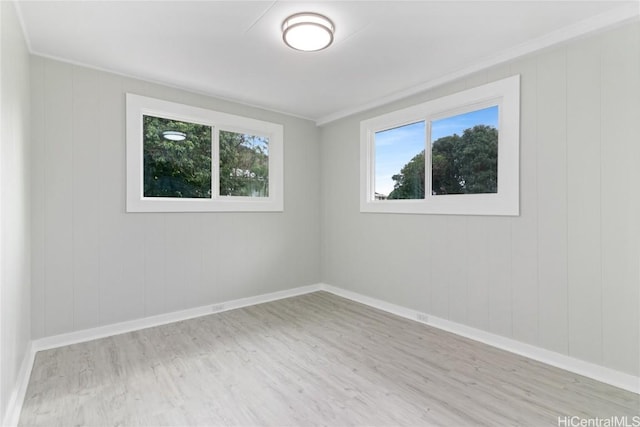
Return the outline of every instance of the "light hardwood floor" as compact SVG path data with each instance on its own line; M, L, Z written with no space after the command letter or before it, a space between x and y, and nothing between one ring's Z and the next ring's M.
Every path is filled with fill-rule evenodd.
M558 417L604 418L627 416L628 423L640 414L640 396L396 316L323 292L310 294L42 352L37 354L20 421L21 426L197 426L213 425L326 426L366 425L374 426L463 425L558 425Z

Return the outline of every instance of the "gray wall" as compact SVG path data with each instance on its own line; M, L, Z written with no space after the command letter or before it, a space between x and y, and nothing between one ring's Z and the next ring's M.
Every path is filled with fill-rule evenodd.
M16 380L30 340L30 276L29 165L29 56L13 3L2 1L0 5L0 191L0 362L0 424L5 418L9 400L17 385Z
M498 66L409 99L322 127L322 273L324 282L634 375L640 375L639 327L640 295L640 190L640 148L638 128L640 113L640 24L635 23ZM521 215L517 217L488 217L378 214L359 214L359 124L360 120L515 74L521 74Z
M319 199L319 133L312 122L39 57L32 57L31 65L33 132L33 317L32 326L33 338L37 338L316 283L320 280ZM285 129L285 212L279 213L125 213L125 92L138 94L283 124Z

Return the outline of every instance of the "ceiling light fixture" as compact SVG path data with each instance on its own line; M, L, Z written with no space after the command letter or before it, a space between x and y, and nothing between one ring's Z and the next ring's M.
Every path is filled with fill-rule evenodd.
M294 14L288 17L282 24L283 40L288 46L294 49L302 51L318 51L326 48L333 42L334 36L334 26L331 20L324 16L316 13L308 12Z
M162 135L165 139L173 141L182 141L186 139L186 133L183 132L166 130L162 132Z

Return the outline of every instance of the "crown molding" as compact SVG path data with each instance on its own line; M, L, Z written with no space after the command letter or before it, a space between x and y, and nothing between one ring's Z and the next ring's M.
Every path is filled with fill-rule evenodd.
M346 117L389 104L459 79L488 68L561 43L585 36L629 22L638 21L640 17L640 2L627 2L622 6L552 32L494 55L468 66L451 72L446 75L397 92L392 94L352 108L348 108L325 116L316 120L316 126L322 126Z

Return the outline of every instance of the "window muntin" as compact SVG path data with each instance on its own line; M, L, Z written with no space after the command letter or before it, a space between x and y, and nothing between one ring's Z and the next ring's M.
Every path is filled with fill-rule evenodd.
M361 123L361 191L360 206L362 212L419 213L484 215L519 215L519 75L360 122ZM404 155L402 166L394 165L396 172L387 170L391 157ZM420 126L424 127L424 133L409 131ZM393 190L385 194L390 187L388 181L390 175L393 182ZM388 142L393 139L397 144L395 150Z
M131 94L127 94L127 212L259 211L283 211L283 129L282 125Z

